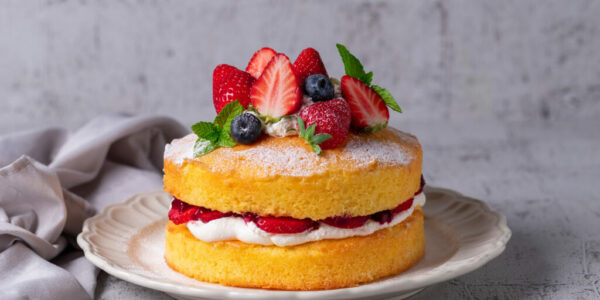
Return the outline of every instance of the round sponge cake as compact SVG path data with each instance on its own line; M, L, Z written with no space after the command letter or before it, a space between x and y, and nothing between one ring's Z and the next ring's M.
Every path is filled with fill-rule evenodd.
M392 128L387 128L373 134L349 134L344 145L334 149L326 150L319 156L299 137L280 138L265 136L251 146L237 145L232 148L219 148L206 155L194 158L192 149L197 137L193 134L172 142L165 150L164 171L164 189L175 197L187 203L224 212L251 212L262 215L288 216L300 219L307 218L318 220L333 216L362 216L393 208L412 197L419 188L422 168L422 148L414 136Z
M199 280L233 286L291 290L308 290L342 288L396 274L413 266L424 254L425 242L422 210L418 206L411 216L395 226L386 228L367 236L360 236L343 239L324 240L288 247L269 246L249 244L238 241L204 242L195 238L184 224L178 225L168 222L166 233L165 260L171 268L188 276Z

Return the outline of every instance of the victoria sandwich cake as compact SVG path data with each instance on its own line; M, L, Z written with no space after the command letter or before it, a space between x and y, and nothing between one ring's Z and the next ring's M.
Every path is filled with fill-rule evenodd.
M415 136L387 126L390 110L402 111L388 91L372 83L373 72L366 73L359 60L342 45L337 44L346 74L339 80L330 78L318 52L310 47L302 51L293 63L285 54L266 48L256 51L244 71L225 64L217 66L213 73L213 101L217 114L213 122L198 122L192 126L193 133L167 144L164 157L164 190L173 196L166 233L165 260L172 269L198 280L230 286L288 290L312 290L350 287L400 273L417 263L424 256L425 242L422 207L425 203L422 174L422 149Z

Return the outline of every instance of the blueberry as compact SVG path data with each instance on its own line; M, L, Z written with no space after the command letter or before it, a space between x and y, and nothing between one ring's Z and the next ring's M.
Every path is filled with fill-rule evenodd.
M248 113L242 113L234 118L231 123L230 128L231 135L234 140L239 143L244 144L250 144L256 141L259 137L261 132L262 126L261 122L258 117L252 114Z
M305 81L305 91L307 95L311 97L314 102L323 101L333 99L334 95L334 89L333 85L329 79L325 76L321 74L313 74L308 77Z

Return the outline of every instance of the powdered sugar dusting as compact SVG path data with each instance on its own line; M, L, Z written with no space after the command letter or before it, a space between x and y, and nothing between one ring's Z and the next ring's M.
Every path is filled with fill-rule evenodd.
M248 160L244 160L247 165L263 175L268 176L282 175L289 176L306 176L324 171L328 168L325 161L313 152L301 147L290 145L266 146L258 145L247 149L239 151L230 148L224 149L219 153L223 159L230 161L237 160L241 158L249 158ZM221 168L224 166L216 166L216 168Z
M183 163L185 159L193 159L194 144L197 138L196 134L190 134L180 139L175 139L169 144L165 146L164 158L173 162L174 163L179 165Z
M191 134L181 139L175 140L165 148L165 158L176 164L181 164L188 160L202 160L211 170L216 172L235 171L241 169L250 170L257 175L269 177L278 175L299 177L322 173L329 170L334 166L349 169L358 169L376 166L408 165L414 158L414 148L418 147L418 141L414 136L394 129L387 129L380 134L372 135L360 135L352 134L343 148L332 151L326 151L320 156L297 140L290 140L290 142L267 142L258 143L246 148L219 148L205 157L193 158L193 148L196 136Z
M387 142L389 141L371 140L367 141L360 139L353 139L349 141L344 149L343 153L357 162L363 164L371 164L376 163L386 165L408 164L412 158L409 154L399 147L397 143Z

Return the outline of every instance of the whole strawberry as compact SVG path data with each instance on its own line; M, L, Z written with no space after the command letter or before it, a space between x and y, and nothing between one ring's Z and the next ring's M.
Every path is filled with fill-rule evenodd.
M306 48L299 54L295 61L293 65L294 71L297 77L300 86L304 86L304 83L307 77L314 74L321 74L328 78L328 75L324 65L319 54L315 49L311 48Z
M217 115L227 103L237 100L246 108L250 102L250 91L255 80L253 76L232 66L224 64L220 64L214 69L213 76L213 102Z
M313 104L301 110L299 116L308 127L316 123L315 134L328 134L332 136L331 138L326 140L319 145L323 149L333 149L343 143L349 131L351 120L351 112L348 103L342 99L335 99L330 101L318 102Z

